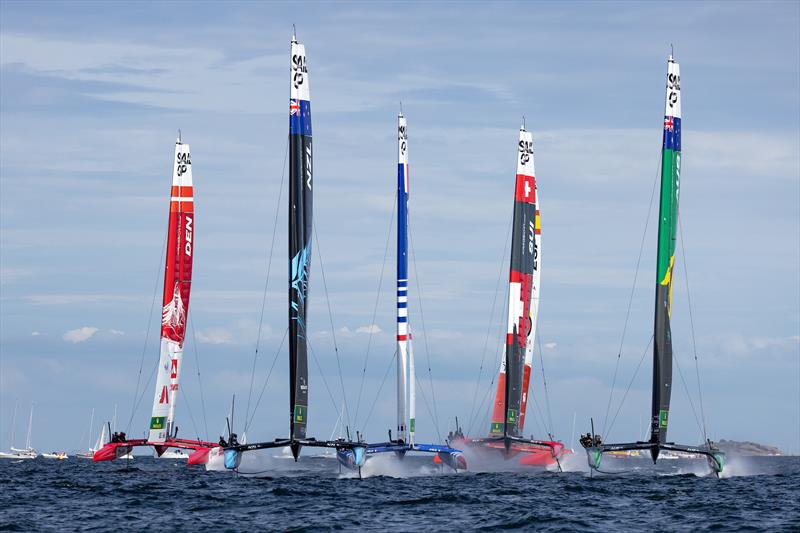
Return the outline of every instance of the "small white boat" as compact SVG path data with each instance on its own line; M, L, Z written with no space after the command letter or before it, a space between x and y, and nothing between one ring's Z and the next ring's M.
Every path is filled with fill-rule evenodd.
M186 460L187 460L190 454L194 450L189 450L178 448L168 448L160 457L154 451L154 457L158 459Z
M42 453L42 457L48 459L62 460L66 460L69 456L64 452L53 452L49 453Z
M39 454L31 445L31 435L33 411L33 403L31 406L26 443L26 447L23 449L14 448L14 432L18 402L15 405L12 426L12 437L11 441L10 452L0 452L0 459L15 459L19 460L36 459Z

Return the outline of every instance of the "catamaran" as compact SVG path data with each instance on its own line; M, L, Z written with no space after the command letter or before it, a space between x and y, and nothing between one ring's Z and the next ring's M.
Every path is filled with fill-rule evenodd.
M18 400L15 404L13 417L12 428L11 444L9 452L0 452L0 459L15 459L19 460L32 459L36 459L39 455L37 451L32 448L31 441L32 436L33 404L31 404L25 449L14 448L14 431L16 423L16 419L18 404Z
M701 455L707 458L708 464L716 475L722 472L726 456L708 438L703 446L682 445L667 441L667 433L672 384L672 366L673 354L670 321L671 317L673 273L678 214L681 161L681 131L682 127L680 73L679 65L670 54L668 61L665 110L662 141L660 201L657 248L655 305L653 343L653 379L650 432L650 440L615 444L603 443L600 435L593 433L582 436L581 443L586 450L591 471L600 471L603 453L633 450L648 451L655 464L662 451Z
M397 297L396 301L397 313L396 327L397 331L396 373L397 413L396 438L392 439L392 432L389 430L389 441L369 444L367 448L367 459L371 455L381 453L394 452L398 458L403 458L407 452L422 452L435 453L438 460L456 470L466 470L467 466L466 460L462 452L447 445L417 443L415 439L416 419L416 380L411 328L409 320L408 305L409 278L408 265L408 215L409 177L407 123L402 111L398 116L398 163L397 186L398 229L397 234ZM343 449L336 454L340 464L349 468L356 466L353 450Z
M557 463L565 451L563 444L550 436L550 440L527 439L523 435L532 367L534 344L538 318L539 297L541 282L541 240L540 207L535 176L533 137L522 125L519 132L513 220L512 242L508 291L508 312L504 354L501 359L488 438L466 438L458 427L453 442L457 446L468 446L476 451L501 450L507 459L522 453L519 463L531 466L547 466Z
M157 369L156 386L148 437L143 439L128 439L124 433L115 433L107 444L93 454L93 461L106 461L129 456L135 446L153 446L158 456L170 448L194 450L187 463L192 464L203 464L207 459L208 451L217 444L203 441L178 438L178 427L175 423L175 409L178 393L192 276L193 250L196 238L190 145L183 143L179 132L174 154L167 246L165 275L163 289L160 357Z
M224 464L227 469L238 469L243 453L263 449L288 447L296 462L302 447L320 447L339 450L352 450L356 467L360 468L364 461L366 444L342 439L333 441L319 440L307 436L309 390L307 328L308 290L310 279L310 264L312 248L313 212L313 169L311 107L309 85L309 73L304 45L293 35L291 45L289 116L289 210L288 224L289 246L288 328L289 346L289 412L290 418L289 437L266 442L256 442L244 444L229 441L224 449Z

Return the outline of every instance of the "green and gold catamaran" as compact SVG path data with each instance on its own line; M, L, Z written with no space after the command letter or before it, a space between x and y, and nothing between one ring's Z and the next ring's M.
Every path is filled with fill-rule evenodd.
M581 443L587 451L590 468L599 471L603 453L631 450L649 451L654 464L662 450L702 455L706 457L711 468L717 476L724 468L725 456L709 439L701 446L680 445L667 441L667 434L672 384L672 340L670 324L673 276L681 174L681 94L679 65L670 54L668 67L662 149L660 199L658 226L657 271L655 298L655 312L653 346L653 381L650 440L617 444L602 443L599 435L591 434L582 438Z

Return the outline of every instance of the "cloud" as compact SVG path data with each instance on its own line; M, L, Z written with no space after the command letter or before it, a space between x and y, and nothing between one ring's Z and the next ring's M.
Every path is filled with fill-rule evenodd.
M231 331L225 328L213 327L197 331L196 335L198 342L206 344L212 344L216 345L225 344L233 344L233 335Z
M36 331L32 331L34 332L31 332L31 336L39 336L41 335L40 332Z
M110 328L109 333L116 336L120 336L125 335L125 332L120 330L112 329L111 330Z
M70 342L75 344L84 342L90 339L98 330L98 328L94 327L85 326L83 327L65 332L62 338L67 342Z
M376 334L382 332L381 328L375 324L369 325L361 326L356 329L356 333L363 333Z
M557 343L555 342L544 343L544 347L548 349L553 349L557 347Z

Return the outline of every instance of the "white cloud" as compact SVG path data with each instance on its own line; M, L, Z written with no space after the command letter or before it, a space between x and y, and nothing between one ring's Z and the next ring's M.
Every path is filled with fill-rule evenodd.
M125 335L125 332L120 330L112 329L109 330L109 331L112 335L119 336Z
M39 336L41 335L40 332L36 331L32 331L34 332L31 332L31 336Z
M233 344L233 336L231 331L224 328L213 327L197 331L196 335L198 342L208 344L213 344L217 345L222 344Z
M94 327L85 326L83 327L65 332L62 338L66 341L70 342L75 344L87 341L98 331L98 328Z
M375 324L369 325L361 326L356 329L356 333L367 333L376 334L382 332L381 328Z
M544 343L544 347L548 349L553 349L557 347L557 343L555 342Z

